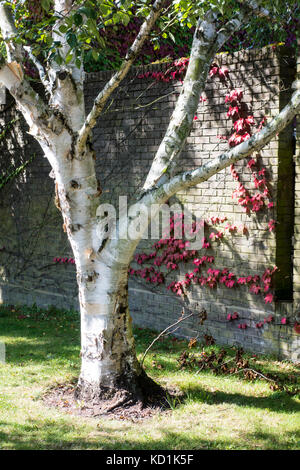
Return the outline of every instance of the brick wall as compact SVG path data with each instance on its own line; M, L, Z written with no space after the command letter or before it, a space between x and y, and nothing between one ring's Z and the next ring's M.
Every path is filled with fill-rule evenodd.
M295 175L294 212L294 223L293 230L294 228L293 245L293 288L294 310L297 320L300 324L300 116L298 116L296 121L295 138L295 154L294 158L295 164ZM300 81L300 55L297 56L297 80ZM300 41L298 41L298 51L300 47Z
M229 223L248 227L247 235L239 233L224 237L224 241L212 243L212 249L207 252L215 257L215 268L226 267L240 276L262 274L266 268L276 264L281 268L275 280L276 303L266 304L263 295L252 294L245 286L229 289L222 286L211 289L195 286L189 289L184 301L168 291L165 286L153 288L135 277L130 282L130 302L134 323L161 330L177 319L183 306L188 311L207 310L208 318L202 327L195 319L176 332L185 337L211 335L221 344L242 344L246 349L291 357L300 346L299 339L292 327L295 317L295 304L299 304L300 248L297 244L298 179L298 165L294 166L293 155L293 127L289 126L260 153L259 165L266 168L275 207L256 214L247 215L231 196L237 184L227 169L187 192L178 194L171 201L183 204L196 215L205 214L206 219L215 216L226 216ZM37 156L33 164L29 165L21 175L9 183L2 192L0 215L5 222L0 229L0 256L2 301L6 303L29 303L50 304L78 308L74 266L69 264L57 265L52 262L54 256L72 256L62 226L60 215L54 205L53 182L47 175L51 169L37 147L24 133L25 127L21 120L5 141L0 143L1 152L8 155L16 167L34 152ZM168 70L169 64L133 69L127 80L118 90L94 132L94 143L97 154L97 172L104 188L104 201L116 204L120 195L133 194L143 180L167 126L181 87L180 81L158 82L150 78L137 78L146 72ZM216 136L229 133L232 123L227 119L224 98L229 86L244 89L243 101L258 123L263 116L273 117L284 105L289 98L296 65L290 51L282 48L217 55L216 61L230 69L229 81L209 80L205 92L206 102L200 103L193 129L180 160L180 169L188 169L205 162L229 147ZM86 83L86 101L88 110L96 93L109 77L110 72L89 73ZM235 165L244 184L251 194L256 193L246 161ZM168 282L184 278L184 273L196 266L186 265L176 275L168 274ZM16 114L12 106L0 115L0 120L7 123ZM255 324L269 315L274 316L274 321L258 329ZM139 247L138 252L149 251L153 242L143 241ZM236 311L240 314L240 321L228 322L226 316ZM295 218L294 251L294 273L292 277L293 250L292 241L294 214ZM276 219L276 233L268 230L269 219ZM290 325L281 325L281 317L289 317ZM245 330L238 329L238 323L245 323L249 326ZM207 228L207 237L212 229ZM294 170L296 174L294 189Z

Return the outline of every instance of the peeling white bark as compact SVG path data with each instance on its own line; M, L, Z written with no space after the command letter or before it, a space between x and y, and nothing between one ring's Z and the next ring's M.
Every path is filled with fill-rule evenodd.
M216 53L233 33L241 28L242 24L254 13L260 16L268 16L269 12L260 5L261 1L247 0L246 4L241 4L241 11L219 29L217 16L212 11L208 12L204 20L199 19L195 32L190 57L189 64L184 81L181 93L177 102L165 135L156 154L142 189L146 191L167 181L174 174L182 150L190 133L193 123L193 119L198 107L199 101L201 94L204 90L210 66L214 58Z
M193 124L193 119L198 107L201 94L204 90L210 67L216 53L233 32L239 29L242 23L240 19L236 18L229 21L219 30L216 15L211 12L206 16L205 20L199 19L194 35L190 58L181 93L178 99L165 135L156 154L144 184L143 190L146 191L155 186L168 180L172 175L177 165L179 157L189 135ZM246 14L241 16L245 19Z
M140 202L148 205L157 202L163 202L179 191L187 189L207 180L212 176L232 164L251 155L252 154L259 151L272 140L272 138L285 128L300 111L300 90L297 90L292 96L290 101L276 117L260 131L247 140L228 151L209 161L200 167L193 170L184 172L177 175L165 182L162 182L141 197Z
M80 301L82 309L82 317L81 346L82 366L79 384L85 388L98 391L102 388L112 389L117 386L118 382L125 381L129 382L134 379L134 375L138 375L140 370L136 357L133 335L131 329L131 322L128 307L127 272L128 266L120 270L116 263L112 266L107 266L103 261L94 263L96 276L93 281L83 280L80 289Z
M9 91L14 89L20 82L20 76L14 72L11 64L13 64L17 65L15 62L13 63L9 63L4 65L0 70L0 80L2 83Z
M270 16L270 12L265 8L262 6L262 2L259 0L258 1L252 0L244 0L240 2L241 8L248 8L255 13L256 16L263 17L267 18L268 20L272 20L272 17Z
M86 143L88 136L95 125L98 117L102 112L107 101L117 87L127 74L130 68L141 49L160 14L162 8L166 2L165 0L156 0L151 8L149 15L145 20L135 40L129 50L124 61L121 65L120 70L114 74L95 99L94 104L81 129L80 130L77 144L79 153L81 152Z

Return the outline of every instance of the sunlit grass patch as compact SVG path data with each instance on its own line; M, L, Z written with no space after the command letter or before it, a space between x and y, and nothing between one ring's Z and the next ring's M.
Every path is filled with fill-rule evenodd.
M36 307L1 307L0 308L0 340L6 344L6 364L0 364L0 449L7 449L177 449L298 449L300 440L300 395L290 395L282 391L272 391L268 382L262 379L252 381L246 380L239 374L231 375L217 375L210 370L199 371L196 367L180 368L179 357L185 349L194 354L220 352L221 348L217 346L206 347L199 343L189 351L187 342L167 338L157 341L146 357L144 364L148 374L165 386L179 389L182 393L175 397L169 397L169 410L139 422L102 418L82 418L45 405L42 398L46 390L55 384L72 381L78 374L80 365L79 316L77 312L59 310L55 308L43 309ZM283 378L292 376L299 378L299 368L287 361L278 361L273 358L260 356L252 363L265 373L276 374ZM141 359L145 350L156 336L157 332L135 328L138 357ZM235 350L225 349L229 358L234 358Z

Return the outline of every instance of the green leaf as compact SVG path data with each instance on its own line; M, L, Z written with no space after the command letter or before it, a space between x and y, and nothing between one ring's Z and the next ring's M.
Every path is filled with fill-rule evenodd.
M86 23L88 30L90 34L96 36L97 40L100 41L100 37L96 22L95 21L94 19L90 18L89 18Z
M73 58L73 54L72 51L69 51L67 55L66 54L66 58L65 60L66 64L70 63Z
M99 46L104 49L106 45L105 41L103 37L99 36L98 39Z
M76 33L70 32L69 31L66 35L67 42L71 48L75 48L77 44L77 38L75 34Z
M91 18L96 20L97 18L97 12L96 10L89 7L81 7L78 9L78 13L83 13L87 18Z
M61 55L57 53L56 55L55 53L54 60L58 65L61 65L63 62L63 60L61 56L59 56Z
M76 26L81 26L83 22L83 18L81 14L77 13L74 16L74 22Z
M65 25L60 25L59 27L59 31L63 34L65 34L68 30L69 28Z
M42 8L48 12L51 6L51 0L41 0L41 4Z
M130 16L125 13L123 14L122 14L121 18L121 22L126 26L127 26L130 20Z
M96 61L99 59L99 54L96 50L92 50L92 56L95 62Z

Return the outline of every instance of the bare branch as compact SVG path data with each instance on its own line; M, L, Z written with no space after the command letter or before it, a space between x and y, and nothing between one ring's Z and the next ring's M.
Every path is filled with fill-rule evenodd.
M23 70L21 65L23 60L25 51L19 44L14 44L14 39L17 33L14 23L12 12L9 6L2 2L0 5L0 29L4 40L6 44L7 56L7 62L0 65L0 81L8 90L15 99L17 104L28 124L30 129L29 133L33 133L41 143L38 137L39 133L39 128L42 127L49 133L62 127L62 124L59 119L55 117L50 109L43 101L39 95L34 91L29 82L24 75Z
M46 90L49 92L51 91L50 87L50 83L47 77L47 75L43 66L39 61L34 55L31 50L30 46L24 46L24 50L28 53L29 57L37 69L39 73L39 76Z
M140 363L142 367L145 359L145 358L149 351L155 343L157 341L164 335L173 333L175 331L168 331L170 330L174 327L181 323L181 322L186 320L194 316L196 316L199 314L192 313L186 316L185 317L184 308L179 319L174 323L170 325L161 332L159 334L151 343L147 348L140 362Z
M258 375L264 379L271 382L276 383L276 381L267 377L261 373L255 370L256 369L247 368L243 368L239 370L231 373L230 375L234 375L239 373L242 372L246 371L250 371Z
M15 99L19 109L20 109L30 128L30 132L34 135L38 135L38 128L41 127L47 128L48 132L50 132L50 120L52 119L52 125L54 126L58 124L56 118L48 107L37 93L33 90L28 81L24 78L22 68L18 63L14 61L3 65L0 69L0 81L8 90Z
M256 0L243 0L239 2L241 8L245 8L245 9L249 14L249 11L254 12L256 16L263 17L264 17L270 20L274 20L273 19L268 10L261 6L261 2L260 0L254 1Z
M11 8L5 3L1 1L0 6L0 30L2 34L3 39L6 44L7 57L7 61L10 62L14 61L21 62L23 57L23 52L21 46L17 44L15 44L13 40L17 34L17 32L12 14Z
M0 69L0 82L7 88L23 110L26 109L26 113L30 118L31 126L34 120L33 117L46 116L46 106L42 100L32 88L28 81L24 76L21 64L24 57L24 51L21 45L14 43L14 39L17 34L11 9L7 4L0 2L0 29L4 40L6 44L7 56L7 63L2 65ZM39 112L33 110L39 108Z
M156 0L154 3L148 16L144 22L135 40L129 50L119 70L113 75L109 81L101 91L96 98L92 109L79 133L77 144L79 154L83 148L91 130L95 125L98 117L101 113L106 103L110 96L127 74L132 64L139 53L143 45L161 12L162 7L164 6L165 0Z
M245 12L237 14L218 30L218 18L216 14L209 12L204 20L199 19L197 27L195 31L189 64L181 93L174 110L168 128L156 154L144 185L143 190L148 190L156 185L160 182L167 181L171 176L184 145L193 125L193 119L198 107L200 96L204 90L210 67L216 53L231 35L240 28L243 22L247 20L248 16Z

